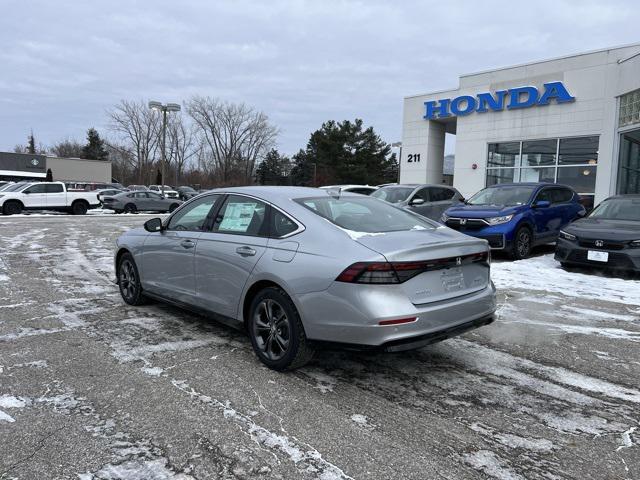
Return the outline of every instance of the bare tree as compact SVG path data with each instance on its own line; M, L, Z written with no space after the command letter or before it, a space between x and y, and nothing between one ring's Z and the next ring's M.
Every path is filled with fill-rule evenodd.
M210 158L209 170L214 170L217 176L223 184L228 182L251 183L257 160L263 158L274 145L279 130L270 123L267 115L244 104L235 104L208 97L194 96L187 103L187 111L195 123L205 144L210 152L210 157L205 154L204 159Z
M75 140L67 138L58 142L51 147L51 152L58 157L69 158L76 157L74 158L79 158L82 156L83 146L81 143Z
M180 181L185 170L185 166L189 163L191 159L196 157L199 153L200 143L197 138L197 132L193 125L187 124L184 117L179 114L170 116L167 127L167 158L170 165L174 170L176 187Z
M157 152L159 148L160 116L151 111L143 101L136 102L123 100L108 113L110 118L110 129L119 136L124 145L133 155L134 168L138 181L143 184L148 182L153 174L153 163Z

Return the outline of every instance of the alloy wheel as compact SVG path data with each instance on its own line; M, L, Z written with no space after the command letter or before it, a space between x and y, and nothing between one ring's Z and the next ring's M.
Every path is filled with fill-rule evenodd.
M291 326L290 321L283 307L277 302L272 299L264 299L258 304L254 314L253 331L253 335L259 350L270 360L275 361L280 359L287 353L291 340Z
M121 291L124 297L128 300L134 299L138 291L138 284L134 266L129 260L124 260L121 265L119 282Z
M531 241L529 231L522 229L519 234L517 241L517 245L518 253L520 258L525 258L528 254L530 250L530 245Z

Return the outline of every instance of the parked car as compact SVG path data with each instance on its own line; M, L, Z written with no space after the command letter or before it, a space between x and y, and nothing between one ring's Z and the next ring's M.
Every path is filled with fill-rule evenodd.
M78 215L86 214L87 210L99 206L99 202L95 192L77 192L67 191L65 184L61 182L27 182L15 184L0 193L0 209L4 215L20 214L24 210L49 210L66 211Z
M158 193L150 191L133 191L120 193L116 195L104 197L102 201L104 207L113 210L117 213L134 213L138 211L173 212L182 202L180 199L166 198Z
M461 234L415 214L371 197L347 193L336 195L314 188L292 187L240 187L215 190L188 201L166 219L155 218L145 222L145 228L128 231L117 240L115 264L120 293L127 304L139 305L148 297L215 314L216 318L248 332L257 357L270 368L281 370L299 367L309 360L318 341L345 344L353 348L379 348L390 352L417 348L492 322L496 304L494 287L490 279L490 251L485 241Z
M147 186L143 185L130 185L126 188L130 191L145 191L149 190Z
M125 192L125 190L119 189L101 189L103 190L98 190L96 191L98 199L101 203L102 203L105 197L109 196L113 196Z
M462 195L453 187L437 185L398 184L381 187L370 195L374 197L388 202L400 207L408 209L432 220L439 221L444 211L453 205L459 204L463 199Z
M189 186L180 186L176 188L176 190L178 192L178 196L181 200L185 201L198 195L199 193L193 188Z
M587 266L640 272L640 195L621 195L608 198L597 206L587 217L578 220L565 227L560 231L555 254L555 259L559 261L563 267L578 266Z
M164 185L164 196L167 198L174 198L178 199L179 197L179 193L170 186ZM148 190L163 194L162 193L162 186L158 185L150 185Z
M441 221L449 227L469 235L487 240L492 249L503 250L515 259L527 258L534 246L556 241L561 228L586 214L585 208L581 205L578 194L568 186L544 183L514 183L496 185L483 189L464 203L448 209L442 216Z
M341 192L347 192L356 193L364 195L370 195L378 189L378 187L366 185L357 185L350 184L346 185L342 185L324 186L319 188L330 190L328 189L338 190Z
M10 187L10 186L15 184L15 182L11 181L7 181L5 182L0 182L0 191L2 191Z

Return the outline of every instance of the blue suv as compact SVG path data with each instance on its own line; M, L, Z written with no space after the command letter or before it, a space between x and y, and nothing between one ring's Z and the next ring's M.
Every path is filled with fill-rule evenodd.
M449 227L471 236L486 239L492 249L505 250L513 259L522 259L527 257L534 246L556 241L561 228L586 214L586 209L580 204L578 194L568 186L544 183L515 183L496 185L483 189L462 204L447 209L440 220Z

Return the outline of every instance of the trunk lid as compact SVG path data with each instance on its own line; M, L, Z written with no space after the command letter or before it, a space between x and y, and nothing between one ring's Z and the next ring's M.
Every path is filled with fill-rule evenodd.
M390 262L410 262L449 259L444 264L436 269L425 271L400 284L410 301L416 305L441 301L469 294L486 288L490 281L490 270L488 262L473 261L473 255L490 251L486 241L464 235L443 226L432 230L416 230L365 235L358 237L357 242L382 255Z

